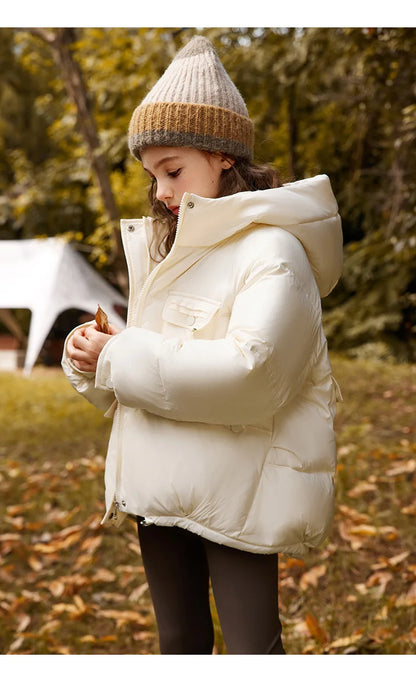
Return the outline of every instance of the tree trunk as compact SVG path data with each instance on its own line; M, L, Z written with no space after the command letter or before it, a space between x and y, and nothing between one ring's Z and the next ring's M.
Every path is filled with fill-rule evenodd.
M296 110L296 84L292 83L288 89L288 121L289 143L289 164L291 177L295 180L299 179L298 174L298 161L297 152L298 130L298 126Z
M73 57L72 46L76 38L76 31L72 28L57 28L53 32L40 28L36 28L31 31L47 42L51 47L68 95L76 109L78 126L86 144L88 155L94 175L99 187L104 207L111 225L112 245L111 261L113 265L116 282L125 295L127 293L128 285L126 265L121 240L119 225L119 212L114 197L110 181L109 171L105 155L100 149L99 137L88 99L88 94L79 65Z

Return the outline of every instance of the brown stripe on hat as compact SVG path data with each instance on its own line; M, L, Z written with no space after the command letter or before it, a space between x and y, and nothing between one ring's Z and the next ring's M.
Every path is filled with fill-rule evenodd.
M140 159L140 149L146 146L158 146L162 145L177 146L194 146L207 150L220 151L245 158L251 158L254 138L253 124L249 118L229 110L204 104L159 102L155 103L144 104L136 108L131 119L129 130L129 147L133 155Z

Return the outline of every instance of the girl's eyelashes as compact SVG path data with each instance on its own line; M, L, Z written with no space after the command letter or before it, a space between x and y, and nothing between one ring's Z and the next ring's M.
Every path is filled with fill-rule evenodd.
M178 169L167 173L168 176L173 178L178 177L181 171L181 168L178 168ZM157 178L154 176L150 175L150 177L152 185L157 184Z

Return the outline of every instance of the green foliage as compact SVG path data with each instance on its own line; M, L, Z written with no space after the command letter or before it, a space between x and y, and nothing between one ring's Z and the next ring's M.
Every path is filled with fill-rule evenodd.
M413 153L416 136L416 111L414 89L416 31L412 28L200 28L77 28L71 48L88 91L89 103L99 135L100 149L107 159L112 190L122 218L147 214L147 180L128 152L126 134L131 113L169 64L176 51L198 31L212 39L222 61L244 97L256 127L256 156L259 161L275 163L286 181L324 172L330 176L342 217L345 243L345 270L340 284L323 304L331 346L356 351L383 347L384 354L415 361L416 283L412 265L416 244L416 177ZM29 30L0 29L0 67L3 75L0 87L0 238L63 234L74 240L109 277L113 274L111 255L113 225L108 216L88 158L87 145L50 45Z

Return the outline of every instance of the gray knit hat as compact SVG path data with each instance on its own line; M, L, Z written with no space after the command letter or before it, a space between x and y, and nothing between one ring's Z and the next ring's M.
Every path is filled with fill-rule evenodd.
M203 36L196 36L178 53L164 73L133 113L130 123L128 140L130 151L136 158L140 159L140 150L147 146L186 146L211 151L219 151L250 160L253 154L254 130L244 100L225 70L211 42Z

